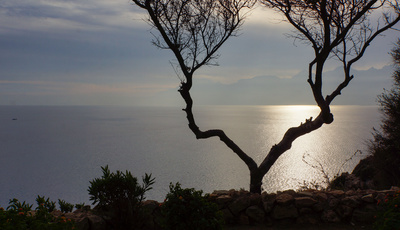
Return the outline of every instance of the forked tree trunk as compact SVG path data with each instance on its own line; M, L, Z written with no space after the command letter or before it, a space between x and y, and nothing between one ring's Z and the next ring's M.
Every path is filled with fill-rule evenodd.
M281 141L272 147L262 163L258 167L256 162L236 145L231 139L229 139L223 131L217 129L205 131L201 131L195 122L194 116L192 111L193 101L190 94L191 84L190 83L182 83L179 91L187 106L183 109L186 113L189 127L195 135L197 139L204 139L212 137L217 137L242 159L247 166L250 172L250 192L261 194L262 190L262 182L263 178L280 156L285 152L290 149L294 140L301 136L317 129L325 123L330 124L333 120L333 115L330 113L329 108L323 112L322 111L314 121L312 118L306 119L305 123L301 123L299 126L288 129Z

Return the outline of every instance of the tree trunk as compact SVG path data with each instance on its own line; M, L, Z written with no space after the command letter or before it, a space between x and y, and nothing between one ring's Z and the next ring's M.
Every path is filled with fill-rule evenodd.
M256 193L261 194L262 190L262 180L265 174L261 173L259 169L258 168L254 170L251 170L250 173L250 192L252 193Z

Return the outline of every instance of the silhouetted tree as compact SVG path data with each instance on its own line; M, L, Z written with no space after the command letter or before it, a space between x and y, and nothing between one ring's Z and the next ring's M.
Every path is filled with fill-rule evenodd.
M376 172L370 176L376 177L374 182L376 187L380 189L386 189L393 185L400 185L400 41L399 39L396 46L392 51L392 55L395 66L395 70L392 76L393 78L393 87L389 90L385 90L382 94L378 96L378 101L381 107L381 111L383 116L381 126L381 130L374 130L373 139L370 143L369 149L372 156L372 166Z
M186 113L189 127L198 139L217 137L223 142L245 162L250 171L250 192L261 193L262 179L279 157L290 148L294 140L303 135L319 128L324 124L330 124L333 120L333 116L330 111L330 103L353 78L350 74L351 65L362 57L367 47L374 38L397 23L400 19L397 2L383 1L342 0L338 1L316 0L295 0L260 1L263 5L277 10L285 15L287 20L299 31L292 36L312 44L316 57L310 62L308 80L317 103L321 111L316 119L309 118L299 126L288 129L280 142L272 147L260 165L259 165L238 146L221 130L214 129L205 131L201 131L197 125L192 111L193 103L190 93L193 75L196 70L205 65L213 65L218 56L217 51L229 37L236 35L244 19L243 10L254 5L254 1L248 0L132 0L135 4L148 11L149 21L161 34L153 43L158 47L172 50L179 64L180 69L184 76L179 91L187 106L183 109ZM343 63L344 71L344 80L332 93L324 98L322 92L322 80L324 64L330 56L335 56ZM384 12L383 25L379 24L373 26L368 23L372 12L387 8L388 6L396 16L393 20L388 12Z

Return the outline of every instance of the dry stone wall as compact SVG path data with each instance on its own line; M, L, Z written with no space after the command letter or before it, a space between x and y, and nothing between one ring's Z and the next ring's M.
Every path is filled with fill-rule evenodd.
M368 225L372 223L377 211L377 204L381 201L385 200L385 197L393 195L400 190L398 187L393 187L389 190L378 191L372 190L354 190L344 191L340 190L326 191L312 190L297 192L290 190L274 193L254 194L246 191L226 190L214 191L210 196L210 200L218 205L223 214L226 225L265 225L270 226L283 223L309 224L332 223L347 223L355 225ZM75 219L73 213L68 216L75 220L81 228L77 229L91 230L104 229L105 223L103 219L89 214L91 210L84 212L77 210ZM146 214L146 218L144 229L160 229L159 222L161 213L159 207L163 204L156 201L148 200L143 203L143 207Z

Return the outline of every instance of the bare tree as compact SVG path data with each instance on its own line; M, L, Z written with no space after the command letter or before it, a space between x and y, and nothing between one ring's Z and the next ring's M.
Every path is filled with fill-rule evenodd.
M312 90L314 98L320 110L319 114L313 121L312 117L297 127L290 128L284 135L283 139L277 145L273 146L267 156L259 167L260 175L265 175L280 155L290 148L294 140L303 135L319 128L324 124L329 124L333 122L333 114L331 113L330 106L332 102L350 82L354 77L351 73L351 66L363 56L367 48L374 39L385 31L393 27L400 19L399 2L386 0L260 0L261 4L284 14L286 19L295 29L291 36L299 40L311 45L314 51L314 59L309 63L307 80ZM343 66L344 76L343 80L336 88L333 92L324 97L322 87L324 66L329 58L336 58Z
M294 140L303 135L319 128L324 124L330 124L333 120L333 116L330 111L330 103L348 84L353 77L349 74L351 65L362 57L367 47L374 38L397 23L400 19L397 2L382 1L344 0L333 1L321 0L261 0L262 4L284 13L287 19L299 32L292 35L297 39L311 43L315 53L315 57L310 64L308 80L317 103L321 110L316 120L311 118L297 127L293 127L287 130L280 142L272 147L260 165L259 165L226 135L223 130L214 129L203 131L197 126L192 109L193 101L190 93L194 72L204 65L216 65L217 51L229 37L237 35L237 32L244 20L244 10L253 6L255 2L251 0L132 0L135 4L147 11L149 15L149 21L160 33L153 42L157 47L172 50L178 62L180 70L184 76L179 91L186 104L185 110L189 127L198 139L217 137L242 159L250 170L250 192L261 193L262 179L279 157L290 148ZM324 64L330 56L335 56L343 63L345 76L343 81L334 92L324 98L322 92L322 77ZM388 12L383 12L383 26L377 23L375 27L371 26L369 19L372 13L389 7L396 16L392 19Z

